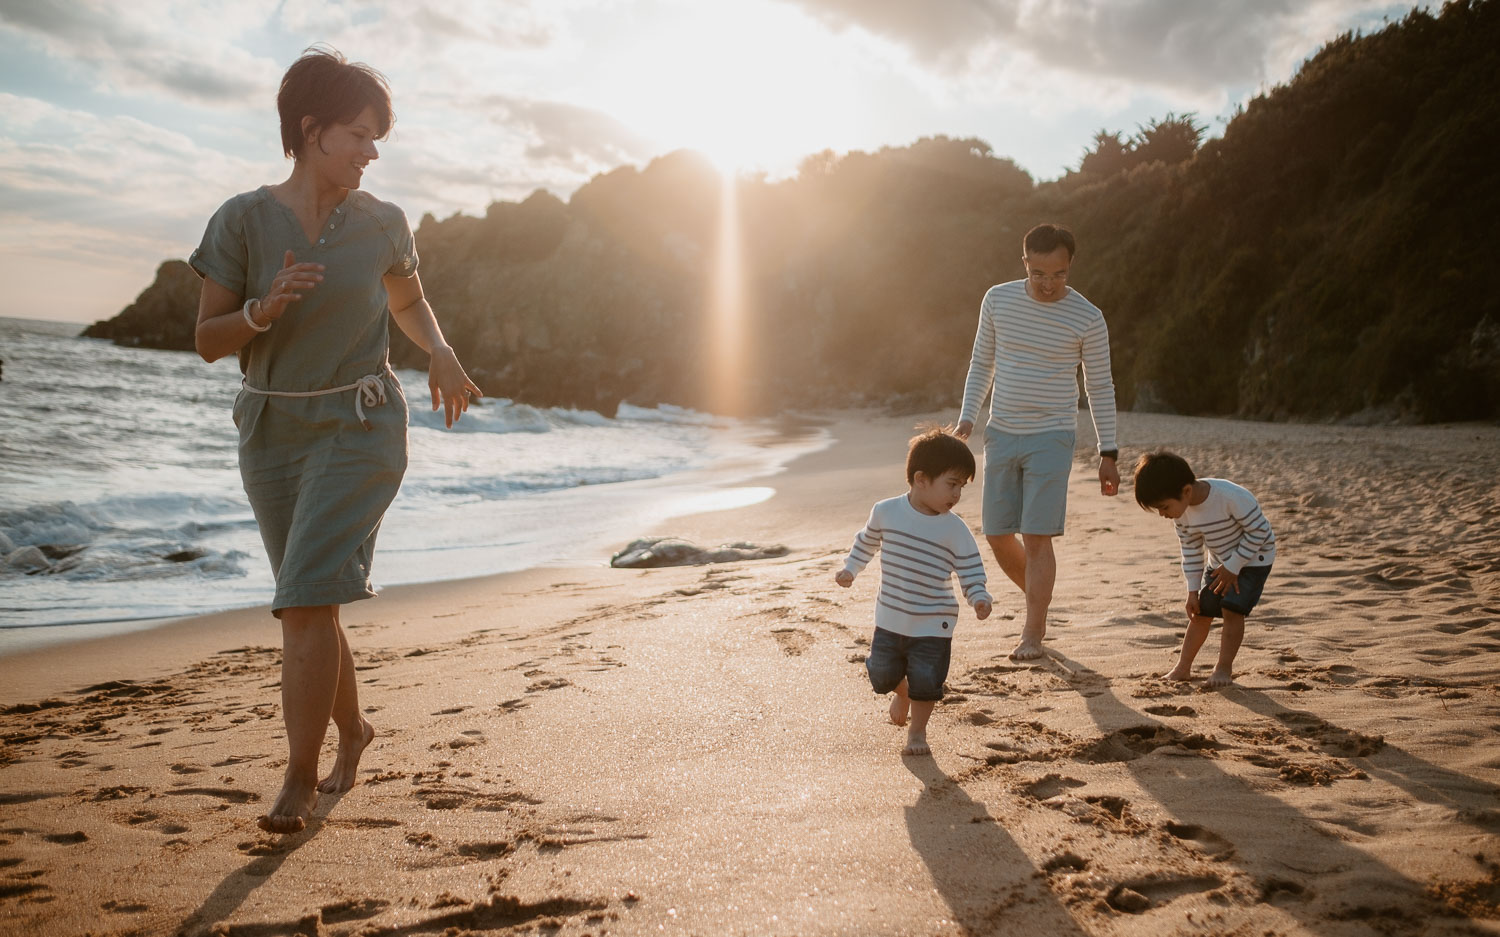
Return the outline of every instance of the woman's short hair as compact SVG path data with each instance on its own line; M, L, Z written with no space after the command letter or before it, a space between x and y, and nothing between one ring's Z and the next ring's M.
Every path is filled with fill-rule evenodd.
M385 138L394 122L389 87L383 75L364 63L349 63L336 49L314 46L306 50L287 70L282 80L277 98L283 147L286 157L301 158L306 139L302 123L305 117L313 117L312 129L320 129L336 123L351 123L368 106L375 112L377 125L376 138Z

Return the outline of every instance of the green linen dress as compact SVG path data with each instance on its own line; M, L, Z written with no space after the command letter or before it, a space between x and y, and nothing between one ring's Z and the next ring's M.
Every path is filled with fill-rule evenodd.
M234 405L241 475L276 579L273 614L289 607L334 605L374 596L369 577L376 537L383 516L398 491L407 463L407 404L388 362L388 299L382 275L412 276L419 265L413 237L403 211L360 190L351 190L310 244L294 212L263 187L231 198L214 214L189 264L242 299L267 295L289 249L298 261L324 264L324 281L290 305L268 331L256 335L239 355L246 388L295 393L341 387L375 374L386 395L383 406L364 397L364 424L356 414L356 390L309 397L269 396L242 389Z

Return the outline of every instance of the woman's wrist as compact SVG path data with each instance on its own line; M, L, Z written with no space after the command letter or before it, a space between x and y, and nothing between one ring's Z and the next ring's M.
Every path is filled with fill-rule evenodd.
M452 347L445 343L433 346L430 352L430 356L435 358L441 354L445 353L456 358L456 353Z
M260 311L261 301L257 298L252 297L247 299L242 309L242 315L249 327L257 333L267 331L271 326L271 321L267 321L263 324L256 319L254 313Z

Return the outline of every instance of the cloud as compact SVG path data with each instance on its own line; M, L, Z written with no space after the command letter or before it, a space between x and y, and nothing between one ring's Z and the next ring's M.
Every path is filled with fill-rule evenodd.
M482 113L490 113L490 119L530 138L523 154L530 160L582 172L595 172L648 157L655 151L648 141L621 122L600 111L564 102L529 99L492 94L476 102Z
M59 3L36 3L25 0L0 0L0 25L39 46L49 55L97 81L100 90L112 93L163 92L175 98L195 104L215 106L257 104L274 92L280 71L270 59L251 54L233 41L242 31L256 24L236 7L226 5L208 17L200 4L169 2L138 2L126 5L87 0Z
M195 244L210 213L247 178L266 178L278 168L270 159L260 162L203 148L185 136L126 116L104 117L0 91L0 222L0 244L10 248L45 242L64 253L139 259L152 264L167 256L182 256Z
M997 68L1012 76L1018 60L1055 73L1144 84L1188 95L1203 96L1206 90L1283 80L1290 75L1281 73L1347 24L1379 12L1406 8L1384 0L1181 0L932 0L919 4L896 0L787 0L835 29L857 29L896 44L923 66L951 76L972 79ZM1287 49L1301 50L1289 62Z

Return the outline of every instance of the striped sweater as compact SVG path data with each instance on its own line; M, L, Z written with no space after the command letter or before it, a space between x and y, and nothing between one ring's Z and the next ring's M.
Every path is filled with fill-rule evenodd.
M1024 435L1056 430L1074 430L1077 420L1077 368L1083 366L1086 392L1100 450L1116 449L1116 404L1111 372L1108 330L1101 311L1071 287L1059 301L1044 303L1031 298L1022 279L990 287L983 300L966 383L960 421L977 422L978 410L993 386L989 424L1005 432Z
M910 637L934 636L952 638L960 607L951 588L951 578L956 573L969 605L992 600L986 589L985 568L974 538L963 518L951 512L927 516L913 507L905 494L875 503L866 527L857 534L843 569L857 576L877 554L881 554L881 584L876 605L875 626Z
M1243 487L1222 479L1204 478L1211 491L1203 503L1188 506L1183 515L1174 522L1181 545L1183 573L1189 592L1199 592L1203 584L1205 546L1216 563L1237 574L1246 566L1269 566L1275 559L1275 536L1254 495Z

